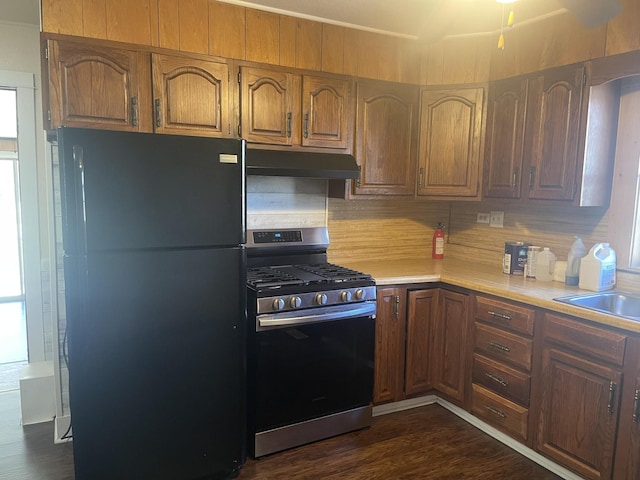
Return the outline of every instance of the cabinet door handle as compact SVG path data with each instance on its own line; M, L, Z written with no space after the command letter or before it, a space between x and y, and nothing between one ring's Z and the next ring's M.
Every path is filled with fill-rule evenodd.
M614 405L616 394L616 384L614 381L610 381L609 389L609 393L608 408L609 413L613 413L614 411Z
M287 123L286 129L287 127L287 137L289 137L290 138L292 134L292 113L288 111L286 119Z
M529 188L530 190L534 188L534 184L536 173L536 168L535 166L531 166L530 168L529 183Z
M508 381L490 372L486 372L485 375L487 377L491 380L503 386L504 387L508 387L509 384Z
M498 409L489 405L485 405L485 409L489 411L491 413L501 418L506 418L507 416L505 413Z
M510 352L510 348L509 347L494 341L489 341L489 346L495 349L502 350L500 351L506 352Z
M308 130L309 114L307 113L305 113L304 118L304 132L303 134L305 139L308 138Z
M393 301L393 312L396 319L400 318L399 317L399 309L400 297L397 295L395 295Z
M498 312L492 311L488 311L487 313L491 316L504 320L510 321L512 319L511 315L506 314Z
M424 184L424 168L422 167L420 167L419 172L419 189L422 189Z
M513 179L512 190L514 190L514 192L517 188L518 181L520 170L519 172L519 168L516 168L513 175Z
M139 122L138 117L138 101L137 97L133 96L132 98L131 96L131 120L132 126L137 127Z
M640 414L639 410L640 406L640 390L636 389L635 391L634 398L634 402L632 419L634 423L639 423L640 421Z
M162 125L162 117L161 102L159 98L156 98L154 103L155 117L155 126L157 127L161 127Z

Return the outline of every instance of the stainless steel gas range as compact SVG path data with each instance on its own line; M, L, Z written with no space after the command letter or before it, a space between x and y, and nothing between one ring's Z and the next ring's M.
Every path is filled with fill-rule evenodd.
M250 455L258 457L303 444L369 426L372 418L372 402L376 301L375 280L369 275L328 263L326 251L329 243L326 227L276 230L249 230L247 243L248 271L248 442Z

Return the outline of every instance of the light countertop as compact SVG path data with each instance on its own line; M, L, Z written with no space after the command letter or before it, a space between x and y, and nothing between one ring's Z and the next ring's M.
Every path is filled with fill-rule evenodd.
M586 294L591 292L576 287L566 286L561 282L545 282L521 276L502 274L502 264L491 265L483 263L471 262L455 258L446 258L442 260L436 260L429 258L389 260L376 259L343 264L348 267L371 274L375 279L378 286L401 285L441 282L496 296L592 321L603 325L620 328L631 332L640 333L640 323L612 315L601 313L555 301L552 298L580 294Z

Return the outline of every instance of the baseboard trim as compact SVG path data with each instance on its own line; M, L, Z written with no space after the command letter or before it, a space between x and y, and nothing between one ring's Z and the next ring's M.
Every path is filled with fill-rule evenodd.
M72 441L72 432L70 428L71 422L71 415L66 415L64 416L59 416L55 417L54 424L54 444L60 444ZM65 436L65 438L61 437Z
M484 422L465 410L435 395L429 395L425 396L396 402L373 407L373 417L392 413L431 404L436 403L470 424L536 463L562 478L566 480L584 480L583 478L552 461Z

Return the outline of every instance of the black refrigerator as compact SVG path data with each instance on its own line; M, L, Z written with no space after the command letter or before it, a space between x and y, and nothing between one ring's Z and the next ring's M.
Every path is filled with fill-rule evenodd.
M229 478L235 476L245 460L245 327L246 320L245 191L245 143L241 140L63 128L57 131L58 156L60 164L70 403L76 480L180 480Z

